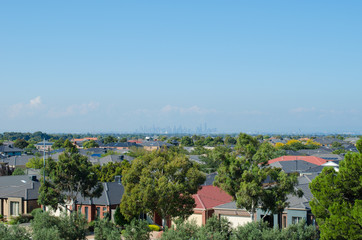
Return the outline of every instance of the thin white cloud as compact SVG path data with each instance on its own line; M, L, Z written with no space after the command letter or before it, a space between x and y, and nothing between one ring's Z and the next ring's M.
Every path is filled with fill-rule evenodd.
M27 103L18 103L11 105L8 109L8 116L11 118L18 117L16 116L23 115L30 115L34 114L36 110L41 108L42 107L42 103L41 98L42 97L38 96L33 99L32 99Z
M216 113L216 110L212 109L207 109L201 108L195 105L196 106L187 107L189 108L174 106L170 105L166 105L160 110L162 114L163 113L170 113L189 114L193 114L191 113L199 114L203 114Z
M71 105L63 109L61 109L53 108L48 111L47 116L51 118L59 118L72 116L81 115L85 115L89 113L90 112L97 110L99 106L99 103L95 102L90 102L88 103Z
M35 98L30 100L29 106L34 108L39 107L40 107L42 103L41 98L42 97L38 96Z
M301 113L313 112L317 110L313 107L309 108L299 107L300 108L295 108L290 110L290 113L298 113L296 114Z

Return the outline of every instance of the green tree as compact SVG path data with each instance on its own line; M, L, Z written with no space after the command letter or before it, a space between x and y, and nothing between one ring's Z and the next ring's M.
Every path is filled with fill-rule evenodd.
M204 141L203 146L213 146L214 144L214 139L212 137L208 136Z
M115 178L115 176L121 176L123 170L130 167L130 163L126 160L121 161L123 162L110 162L105 165L101 166L98 164L94 165L94 170L96 173L98 177L98 180L102 182L114 182Z
M67 139L64 141L63 148L69 153L77 153L78 151L77 147L71 142Z
M99 147L99 144L93 140L90 140L83 143L83 148L87 149L91 148L95 148Z
M334 141L332 144L332 148L336 148L334 149L342 147L342 144L340 142Z
M127 138L125 137L124 137L120 139L119 142L127 142Z
M170 151L166 149L150 152L132 161L131 167L123 171L122 181L125 191L120 205L122 214L129 219L143 212L152 214L156 212L163 218L171 218L176 217L185 218L191 214L195 203L192 195L198 191L199 187L205 180L205 175L199 170L197 165L189 160L185 155Z
M118 139L116 137L112 136L108 136L103 139L103 143L106 144L118 142Z
M122 213L121 214L120 208L118 205L117 207L114 214L114 222L119 226L123 226L130 223L128 220L127 222L127 220Z
M67 151L60 155L59 154L59 159L56 163L53 159L49 159L46 165L46 172L49 176L44 183L42 182L39 191L39 195L38 202L43 205L50 206L55 209L57 209L59 204L65 206L71 202L72 204L72 212L75 208L76 200L78 194L83 197L100 197L102 190L102 186L98 181L98 177L94 170L91 163L88 161L87 157L83 156L78 153L72 153Z
M235 138L231 137L230 135L226 135L224 140L224 144L227 145L233 145L237 143L235 142L237 142Z
M29 159L30 160L26 163L26 167L29 168L39 169L43 168L44 162L44 160L40 157L36 157Z
M228 148L223 146L218 146L211 150L212 151L209 150L207 151L206 156L200 156L200 160L204 163L201 167L202 168L204 172L215 172L220 165L225 159L226 155L231 152L231 149Z
M297 185L297 175L288 175L279 168L268 167L267 162L273 155L273 148L265 143L260 146L257 140L253 137L249 135L241 133L238 137L235 148L236 154L226 154L225 158L218 169L218 175L216 178L215 184L231 195L236 202L238 207L242 207L254 215L258 207L267 213L271 213L275 214L279 213L288 206L287 195L290 194L301 196L301 191L296 191L294 187ZM271 179L266 184L268 177Z
M54 142L52 146L52 149L59 149L63 147L65 140L62 138L59 139L55 141Z
M20 148L22 149L26 148L29 144L26 140L22 139L17 139L14 143L14 147Z
M320 227L321 235L321 239L362 239L362 202L361 198L362 194L362 153L347 153L344 159L340 163L338 172L331 168L327 167L323 169L322 173L315 178L309 185L314 197L310 203L313 214L317 217L317 222Z
M25 175L25 173L24 169L17 167L16 169L15 167L14 173L13 171L12 175Z
M182 137L181 141L181 145L184 146L188 147L189 146L193 146L194 144L194 143L191 137L187 136L183 136L185 137Z

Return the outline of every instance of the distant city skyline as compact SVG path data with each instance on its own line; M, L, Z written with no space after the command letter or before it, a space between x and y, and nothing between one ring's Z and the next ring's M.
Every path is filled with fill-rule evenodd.
M128 132L141 131L140 127L166 129L181 126L184 131L196 131L199 125L206 122L209 129L216 129L218 133L244 132L307 133L327 133L362 132L362 106L361 102L362 76L362 32L358 31L362 22L362 1L257 1L238 1L234 2L214 1L115 1L36 1L0 1L1 39L0 44L0 131L35 132Z

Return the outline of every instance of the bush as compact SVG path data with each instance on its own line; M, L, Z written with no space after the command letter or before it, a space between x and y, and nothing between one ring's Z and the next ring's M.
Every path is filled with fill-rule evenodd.
M27 214L23 214L15 217L12 217L9 222L10 225L13 225L23 223L29 223L34 217L31 215Z
M144 220L137 220L133 219L129 225L126 225L124 231L122 231L122 234L125 240L149 240L150 238L150 233L151 231L149 227L148 226L148 222Z
M31 239L30 235L26 230L26 229L19 226L18 225L10 226L9 227L3 224L0 224L0 239L3 240L29 240Z
M40 212L36 213L33 221L31 222L31 226L33 230L33 240L47 240L64 239L81 240L85 239L86 234L87 230L87 221L80 215L76 213L73 213L69 216L65 214L59 217L52 216L47 212Z
M157 225L149 225L150 230L153 231L160 231L160 227Z
M116 225L107 219L99 219L95 221L94 222L94 227L95 239L100 240L120 240L121 236L121 234L120 229L116 227Z
M190 221L184 222L180 219L179 219L175 221L176 225L169 229L167 227L161 238L163 240L173 240L175 239L180 240L186 240L193 239L199 229L195 221Z
M36 214L41 213L44 211L40 208L35 208L37 209L32 210L31 214L34 218L36 215Z
M206 224L200 228L196 235L196 239L203 240L210 240L208 239L217 240L222 240L229 239L230 236L232 232L231 225L226 218L222 218L218 219L215 215L207 220Z

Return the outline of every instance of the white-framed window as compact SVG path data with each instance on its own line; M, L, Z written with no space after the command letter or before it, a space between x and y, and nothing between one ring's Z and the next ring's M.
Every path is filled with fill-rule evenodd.
M15 202L11 201L10 204L10 215L13 216L18 216L19 214L19 202Z
M302 217L292 217L292 224L296 224L299 223L302 219Z

